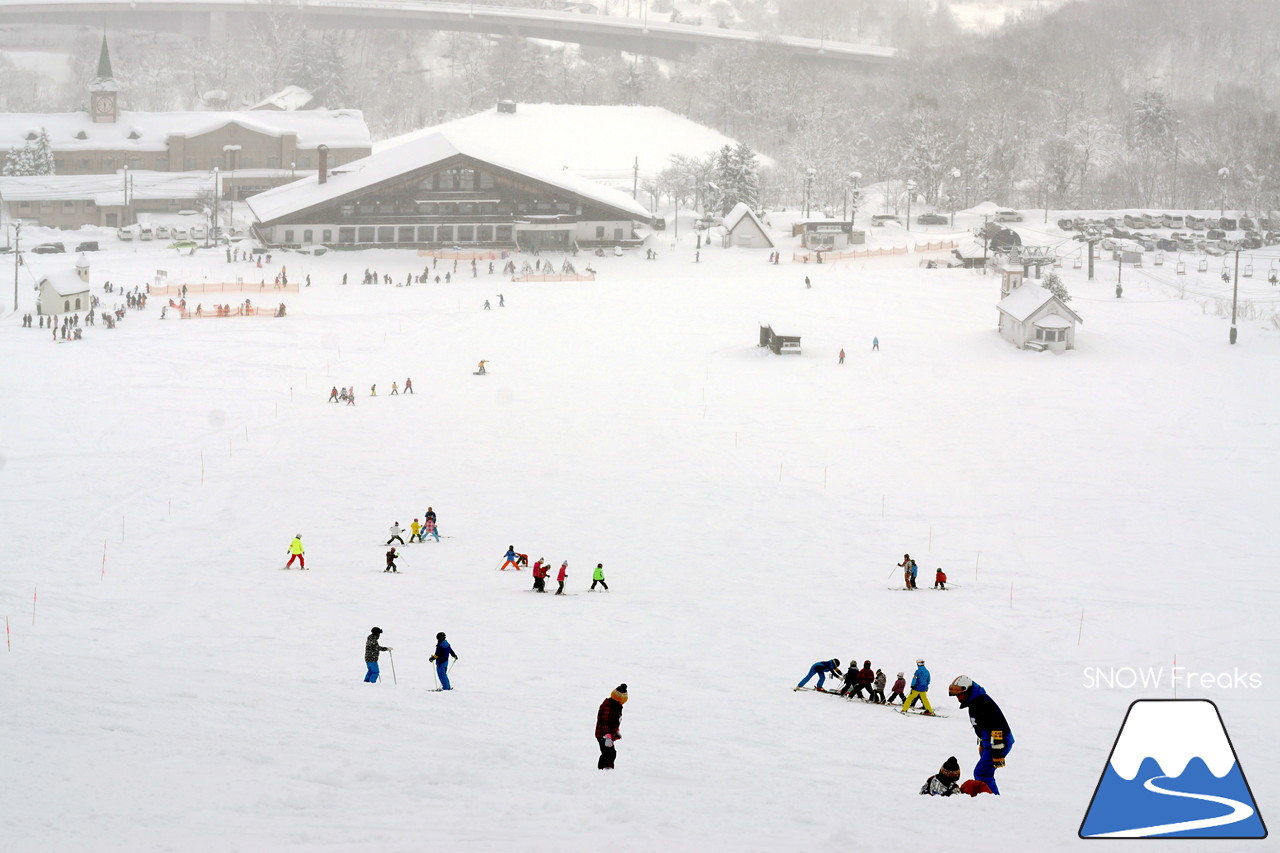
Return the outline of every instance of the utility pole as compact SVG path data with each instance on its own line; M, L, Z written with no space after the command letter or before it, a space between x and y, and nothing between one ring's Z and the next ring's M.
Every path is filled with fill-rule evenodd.
M1237 304L1239 269L1239 263L1240 247L1238 244L1235 250L1235 275L1233 285L1232 314L1229 338L1230 344L1235 345L1237 338L1237 329L1236 325L1237 313Z
M633 167L633 200L637 199L638 179L638 155L636 155Z
M15 229L13 250L15 259L14 270L14 311L17 312L18 304L18 291L20 256L20 236L22 224L19 219L13 223Z

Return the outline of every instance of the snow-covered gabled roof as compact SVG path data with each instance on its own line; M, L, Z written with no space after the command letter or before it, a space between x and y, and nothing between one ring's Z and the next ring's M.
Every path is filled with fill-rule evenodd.
M99 206L120 205L124 203L124 177L118 173L93 175L0 176L0 195L6 202L76 200L92 200ZM129 195L132 200L155 199L196 199L212 190L212 177L209 173L167 172L131 170L129 176Z
M1060 314L1066 313L1077 322L1082 323L1082 318L1068 307L1052 293L1039 284L1029 281L1014 290L997 304L998 309L1019 322L1024 322L1047 303L1053 303L1054 310Z
M1070 328L1072 323L1068 320L1055 313L1051 313L1041 317L1035 321L1034 325L1041 328L1050 329L1055 329Z
M47 284L57 295L65 297L86 293L89 289L88 284L80 279L74 270L66 269L56 269L40 275L39 285L43 287Z
M290 133L296 134L298 147L308 149L324 143L331 148L372 148L369 130L359 109L285 111L274 110L246 111L121 112L116 122L95 123L87 112L41 114L33 113L0 113L0 150L24 146L28 133L38 133L41 127L48 131L53 149L59 152L110 150L115 151L165 151L171 135L199 136L234 123L248 130L275 137Z
M564 170L554 171L533 167L507 154L498 154L484 146L470 141L459 143L449 133L437 132L430 135L414 138L399 145L332 169L325 183L320 183L317 174L252 196L247 202L260 223L269 224L283 218L370 188L459 155L466 156L515 174L571 192L602 205L616 209L633 219L650 220L650 212L626 194Z

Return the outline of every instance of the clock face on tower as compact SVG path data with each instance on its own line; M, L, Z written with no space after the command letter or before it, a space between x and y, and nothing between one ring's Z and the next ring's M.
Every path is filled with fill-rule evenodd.
M94 110L97 115L110 115L113 111L113 103L111 97L104 95L99 95L94 100Z

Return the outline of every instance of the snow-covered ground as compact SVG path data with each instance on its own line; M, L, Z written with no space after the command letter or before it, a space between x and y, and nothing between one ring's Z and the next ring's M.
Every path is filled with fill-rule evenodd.
M412 252L277 254L268 269L226 264L216 249L186 259L143 244L93 255L93 284L142 285L160 268L189 281L312 275L313 287L285 297L286 319L158 320L162 300L66 345L7 316L0 328L1 609L12 650L2 652L0 829L5 851L718 850L884 849L913 843L971 852L1011 838L1040 851L1070 848L1130 701L1172 695L1168 668L1261 674L1260 688L1180 686L1176 695L1216 700L1265 818L1280 794L1267 765L1275 755L1275 509L1279 506L1280 332L1269 320L1242 320L1236 347L1210 305L1223 289L1213 274L1196 279L1205 296L1180 291L1171 268L1125 269L1125 298L1116 300L1110 266L1091 284L1068 265L1061 271L1085 322L1068 354L1018 352L995 333L999 280L960 270L922 270L917 254L842 264L765 264L765 252L704 247L698 264L685 227L676 248L663 236L658 259L579 257L600 271L597 282L518 284L485 274L419 287L338 285L370 268L401 281L424 262ZM945 685L964 672L1002 704L1017 739L996 798L920 798L915 791L952 754L971 777L974 739ZM933 670L932 702L950 717L930 721L790 689L815 661L834 656L908 674L918 656ZM529 574L496 571L508 544L536 559L569 560L571 600L529 593ZM381 572L387 525L420 517L429 504L439 513L443 542L405 546L400 577ZM630 686L615 772L596 771L596 707L619 681ZM1164 667L1158 688L1091 688L1086 667ZM957 588L902 596L895 566L905 551L919 558L923 588L942 565ZM379 685L362 684L364 637L377 624L396 655ZM441 629L459 654L452 693L436 693L427 658ZM803 338L803 356L776 357L755 347L759 321ZM280 571L293 534L303 534L310 571ZM1241 294L1266 314L1276 291L1254 278ZM354 408L325 402L331 385L359 389ZM586 592L595 563L603 562L611 591ZM415 396L386 396L412 376Z

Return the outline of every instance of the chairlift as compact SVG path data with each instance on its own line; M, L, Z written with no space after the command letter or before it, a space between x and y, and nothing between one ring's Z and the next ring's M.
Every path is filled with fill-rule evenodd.
M1154 260L1154 266L1162 266L1164 262L1164 256L1162 252L1156 252Z
M1197 270L1200 273L1204 273L1208 271L1208 258L1201 258L1198 263Z
M1186 265L1184 261L1182 261L1180 255L1176 265L1176 275L1186 275Z
M1249 257L1249 263L1246 264L1242 271L1243 277L1249 278L1253 277L1254 269L1253 271L1252 254Z
M1080 254L1076 254L1073 260L1073 269L1082 269L1082 259Z

